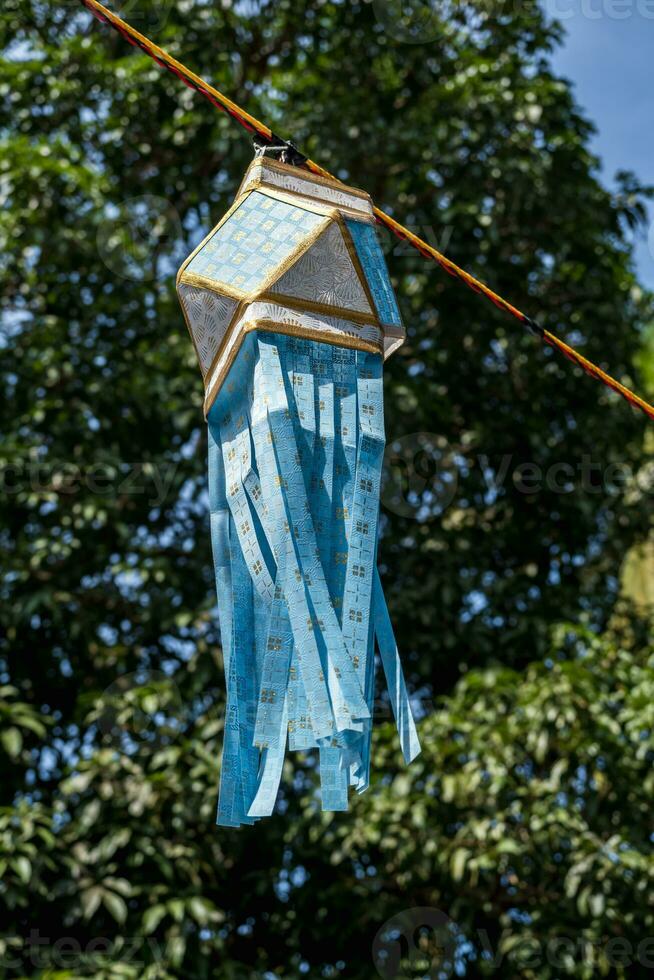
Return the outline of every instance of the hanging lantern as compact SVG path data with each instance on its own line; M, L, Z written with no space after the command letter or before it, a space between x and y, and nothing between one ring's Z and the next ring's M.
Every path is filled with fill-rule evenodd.
M178 292L203 375L209 438L209 478L212 538L227 691L227 702L217 823L235 827L273 812L287 743L291 750L318 749L322 805L324 810L346 810L349 784L361 792L368 787L376 649L381 659L406 763L419 752L419 743L376 564L379 495L384 443L382 361L404 341L404 331L375 228L369 195L265 156L254 159L227 214L181 266L177 281Z

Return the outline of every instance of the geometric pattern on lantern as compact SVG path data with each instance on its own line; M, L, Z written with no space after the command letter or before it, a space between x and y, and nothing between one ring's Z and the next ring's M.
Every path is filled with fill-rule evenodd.
M219 227L186 267L185 272L211 278L219 288L221 284L249 293L259 288L274 268L283 262L317 225L324 220L324 216L267 196L256 191L246 197L228 219Z
M218 351L219 347L238 304L236 300L216 293L208 289L180 283L179 288L179 295L187 316L200 363L203 376L207 373Z
M276 281L270 290L275 294L317 302L326 305L368 314L373 313L339 226L333 221L301 257Z
M374 226L362 222L346 219L346 224L351 235L373 297L381 324L388 324L401 327L402 322L395 294L390 279L381 246Z

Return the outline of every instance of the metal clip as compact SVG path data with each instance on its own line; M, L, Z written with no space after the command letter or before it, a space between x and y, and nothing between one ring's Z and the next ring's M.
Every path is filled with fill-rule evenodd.
M269 156L279 160L282 163L294 166L299 166L305 162L308 157L300 152L292 141L283 139L272 133L269 139L260 134L253 135L253 142L255 153L255 158L260 157Z
M530 317L524 315L523 322L524 325L531 334L541 339L544 337L544 328Z

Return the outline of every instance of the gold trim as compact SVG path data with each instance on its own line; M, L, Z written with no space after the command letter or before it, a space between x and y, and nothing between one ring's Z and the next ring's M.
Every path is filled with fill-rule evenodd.
M376 314L365 313L354 310L313 301L275 292L269 290L264 294L260 294L255 298L260 301L268 301L302 311L322 313L350 321L354 321L375 326L381 330L381 324Z
M279 332L338 345L384 354L383 339L386 333L376 311L376 305L354 243L339 207L321 202L315 205L300 201L301 195L261 185L256 185L239 194L227 212L182 264L177 274L176 287L185 322L191 338L206 389L219 362L246 307L253 302L270 302L293 310L320 314L345 320L350 323L373 326L381 333L380 341L376 344L341 332L325 335L317 328L302 328L291 324L281 325L276 321L245 321L239 328L240 336L257 328L256 323L267 323L266 329L273 329ZM323 217L314 230L306 235L281 263L268 275L257 289L249 293L186 270L193 258L225 223L229 220L248 196L257 190L263 195L303 209ZM328 230L333 222L337 225L371 312L367 313L275 292L272 288ZM179 291L181 285L204 289L224 298L235 300L237 304L225 331L219 347L206 372L202 371L202 363L183 299ZM225 375L242 343L239 338L227 358L226 366L221 369L219 378L214 381L219 391ZM293 169L280 164L272 168L286 172ZM211 405L218 392L211 398ZM320 178L320 182L331 183Z
M297 166L283 163L270 157L256 158L254 162L259 162L260 166L266 165L281 173L296 174L299 170L302 176L316 183L332 186L336 188L345 189L356 196L369 200L371 200L370 194L364 190L345 183L334 177L327 177Z
M267 197L278 200L291 206L296 207L311 213L328 217L336 217L337 207L327 202L320 201L314 202L305 200L304 196L297 195L282 188L261 184L249 189L246 193L250 193L257 191Z
M293 198L293 203L297 206L302 206L297 203L298 201L306 201L320 205L322 205L325 209L329 208L341 211L347 211L348 214L369 222L374 223L374 216L358 210L348 205L328 201L306 192L287 188L280 188L273 184L268 183L264 180L257 180L250 183L248 189L250 190L269 191L273 194L277 194Z
M248 293L195 273L181 271L178 275L178 285L185 284L207 289L216 293L244 303L250 303L259 300L271 301L297 309L323 313L349 320L381 326L370 290L357 257L354 245L347 231L344 221L339 214L325 217L312 232L307 234L291 253L275 268L256 290ZM289 271L329 228L332 223L337 223L356 273L372 312L368 313L274 292L272 287Z
M207 387L207 381L211 376L217 364L222 356L230 338L238 324L239 319L243 316L249 303L245 301L239 302L235 310L229 325L224 334L218 349L210 365L204 378L205 388Z
M265 179L265 172L243 181L241 187L246 186L248 192L258 190L263 193L269 190L271 196L279 196L291 203L290 198L295 206L301 206L300 202L314 202L322 206L326 209L330 208L346 214L352 218L372 225L376 223L371 204L370 211L359 209L352 205L325 200L304 190L286 187L279 187Z
M282 277L288 269L277 270L277 274L265 290L260 291L257 295L257 299L270 299L275 298L281 304L313 312L321 312L348 320L354 320L364 323L371 323L382 328L376 309L376 305L353 241L346 226L345 220L337 209L333 209L333 214L328 223L323 226L320 232L313 237L312 244L316 242L323 232L326 233L332 222L338 226L346 249L348 253L358 280L362 288L370 309L370 314L358 311L293 296L272 290L273 283L280 281ZM302 256L299 255L288 267L295 264Z
M383 338L378 341L374 341L360 337L353 333L334 331L322 331L318 328L301 327L295 324L281 324L276 320L264 318L258 318L252 321L245 321L242 328L242 333L248 333L260 329L295 336L306 339L311 339L337 346L366 351L383 355Z
M261 318L253 320L246 320L241 326L237 340L217 375L210 377L211 387L215 389L210 397L205 393L203 408L205 420L222 387L227 375L242 345L243 337L248 333L260 330L270 331L325 343L335 346L359 350L379 355L384 359L383 339L378 342L369 341L347 334L332 334L326 335L312 329L300 327L292 324L281 324L277 321L268 320Z
M210 287L184 279L178 286L176 291L179 299L185 321L192 341L201 375L204 383L210 375L225 345L226 340L231 334L239 318L248 304L244 302L237 302L232 315L226 327L219 347L205 372L202 367L202 363L184 301L179 291L179 286L188 285L194 288L205 289L215 295L231 299L235 298Z
M340 214L337 220L347 250L371 309L379 321L379 317L375 301L357 252L356 247L345 222Z
M241 196L244 192L244 188L246 185L250 175L250 173L257 169L257 165L259 162L259 158L255 157L251 162L248 167L240 183L236 193L235 198L236 199Z
M328 178L297 166L285 164L270 157L256 157L251 163L240 185L239 191L247 180L252 170L267 167L280 173L300 177L312 183L321 184L353 195L367 201L372 205L372 199L368 192L344 183L335 178Z
M178 277L178 285L183 284L194 285L201 288L206 288L216 293L228 296L239 301L252 302L265 293L292 267L329 227L333 219L326 215L312 232L306 234L290 253L268 274L257 288L249 293L224 283L199 274L180 270Z
M249 195L256 190L264 196L276 199L295 207L300 207L294 196L279 192L274 188L261 190L257 188L251 188L243 193L238 195L227 211L218 222L193 250L190 254L182 263L177 273L176 280L176 286L181 281L189 264L198 253L211 239L214 235L233 215ZM307 204L302 210L322 216L335 217L335 209L329 206L320 207ZM189 277L196 274L188 273Z
M316 242L328 228L332 222L331 216L325 216L323 221L319 222L315 229L307 234L296 247L263 281L254 293L250 294L250 301L268 291L275 282L279 281Z
M204 417L206 418L226 379L228 373L235 360L237 354L241 348L243 340L243 333L239 333L237 340L221 366L219 371L212 376L209 383L205 385L205 394L203 404ZM214 390L209 398L209 388Z
M222 283L205 276L194 273L190 273L184 272L177 285L188 285L206 289L219 295L223 295L235 300L240 301L247 299L248 294L231 286Z
M179 283L176 286L176 291L180 305L182 309L183 317L186 324L195 353L199 370L203 381L206 381L207 374L204 373L202 369L202 363L197 346L190 323L183 298L179 291Z
M183 262L178 271L176 278L176 285L180 282L182 275L191 261L197 254L219 229L234 213L250 193L249 191L237 197L227 211L219 221L203 239Z
M243 326L238 323L246 310L252 303L263 302L271 302L275 305L285 306L293 311L293 307L288 303L276 303L269 298L257 296L254 300L246 300L239 302L224 334L218 349L203 379L206 389L218 363L223 355L236 328L239 327L239 333L250 332ZM343 337L353 336L356 340L356 335L340 332L337 327L332 331L323 331L319 328L306 328L298 327L292 324L287 324L288 330L283 332L292 333L299 330L297 336L302 336L303 330L314 339L332 338L336 335ZM378 330L380 335L379 345L383 357L384 349L384 332L382 326L377 322L360 321L361 327L371 326ZM280 322L276 319L271 319L264 317L258 317L253 321L244 321L244 324L254 322L268 323L276 327ZM348 312L348 316L339 317L356 326L358 322ZM359 338L362 345L373 343L363 338ZM325 307L325 311L305 311L308 312L325 312L333 310L333 307ZM240 341L235 347L240 347ZM331 339L332 344L337 342ZM365 347L360 349L369 349Z

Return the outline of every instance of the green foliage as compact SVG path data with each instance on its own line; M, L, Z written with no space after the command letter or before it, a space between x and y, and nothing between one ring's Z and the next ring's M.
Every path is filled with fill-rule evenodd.
M649 814L654 784L651 762L654 755L654 660L651 653L624 650L617 640L601 641L579 630L556 630L552 659L531 666L522 674L501 666L470 673L421 727L424 753L410 771L387 779L380 772L392 770L398 754L391 738L383 742L376 788L356 806L349 826L306 812L306 835L355 868L364 855L365 864L383 869L399 890L415 889L419 902L445 910L456 925L460 959L470 961L474 973L546 978L567 975L591 978L611 972L627 977L626 960L616 955L619 941L630 948L634 968L651 966L653 915L645 900L654 877ZM479 958L484 950L493 951L492 965Z
M175 266L224 211L251 156L247 138L226 119L73 3L7 0L0 11L0 248L3 271L0 420L2 583L0 646L0 952L7 977L228 977L372 976L371 943L383 923L403 908L436 907L451 916L458 960L470 975L561 976L627 975L605 944L626 939L634 950L630 976L647 970L636 949L650 935L652 714L651 620L619 571L625 554L637 557L652 527L644 420L417 255L383 240L410 337L387 371L386 394L392 477L394 444L433 447L427 462L409 453L411 496L383 510L382 568L412 688L426 699L422 758L408 771L398 769L395 739L385 728L377 740L374 787L346 815L320 816L311 757L288 762L278 816L254 828L232 833L213 826L224 702L207 514L201 382L173 288ZM637 286L630 253L630 228L643 217L642 190L632 176L621 173L614 196L601 186L587 143L592 130L548 62L561 30L531 4L500 18L468 3L433 18L423 44L402 44L380 1L209 4L139 0L124 6L125 17L334 172L370 190L375 200L629 384L652 382L651 298ZM547 942L583 937L595 955L547 963ZM521 463L539 467L540 479L527 481ZM443 468L454 478L433 500Z

